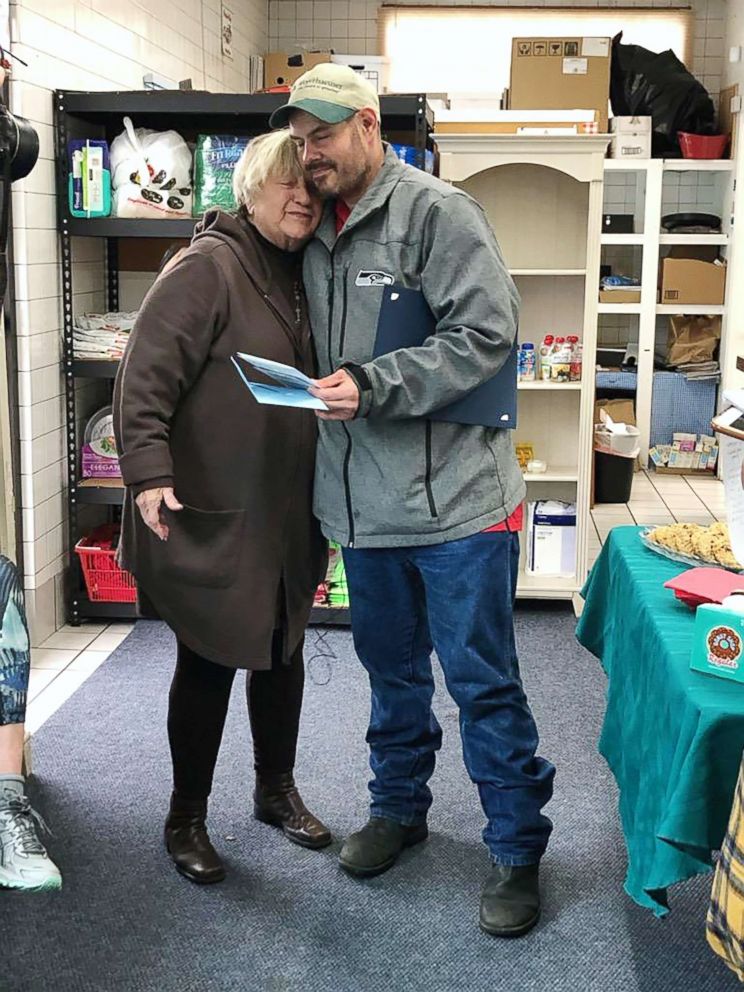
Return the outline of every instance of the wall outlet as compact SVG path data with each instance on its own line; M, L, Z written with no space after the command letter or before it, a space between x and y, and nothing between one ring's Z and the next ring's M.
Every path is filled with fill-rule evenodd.
M742 60L742 46L731 46L729 49L729 63L736 63Z

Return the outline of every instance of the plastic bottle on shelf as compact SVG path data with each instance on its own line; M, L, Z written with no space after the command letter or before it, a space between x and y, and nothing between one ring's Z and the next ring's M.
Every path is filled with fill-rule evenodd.
M563 336L557 336L553 344L550 359L550 377L552 382L568 382L570 378L571 352L570 347Z
M578 336L572 335L567 338L567 342L569 343L571 348L570 377L570 382L580 382L582 377L582 345Z
M541 381L549 381L551 377L551 356L554 339L553 335L547 334L542 341L539 351L539 377Z
M519 377L519 381L535 381L536 377L536 356L534 343L528 342L524 342L520 347L518 359Z

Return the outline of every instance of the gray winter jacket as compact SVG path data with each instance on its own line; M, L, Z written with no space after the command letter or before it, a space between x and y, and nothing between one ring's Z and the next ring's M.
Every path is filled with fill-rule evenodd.
M481 206L465 193L401 162L388 146L383 167L337 237L333 204L328 205L316 235L305 252L304 277L321 377L346 365L362 389L358 418L344 422L321 422L316 467L314 507L326 536L343 545L362 548L427 545L463 538L504 520L524 498L525 488L515 455L512 431L429 420L427 415L465 395L497 372L508 356L516 334L519 299ZM436 322L436 333L419 347L401 349L372 360L384 284L395 284L422 292Z

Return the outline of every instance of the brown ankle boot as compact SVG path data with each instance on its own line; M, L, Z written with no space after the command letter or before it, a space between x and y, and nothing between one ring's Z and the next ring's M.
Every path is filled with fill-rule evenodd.
M308 811L295 785L292 773L257 774L254 796L254 816L260 821L281 828L289 840L301 846L312 849L320 849L330 844L332 840L331 833L323 823Z
M206 827L207 800L186 800L173 794L164 833L166 847L179 872L194 883L206 884L222 881L225 877L225 868L219 856L210 842Z

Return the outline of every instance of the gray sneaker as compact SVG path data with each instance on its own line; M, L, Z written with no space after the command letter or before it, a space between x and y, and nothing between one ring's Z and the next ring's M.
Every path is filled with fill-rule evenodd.
M61 889L62 879L59 870L47 853L37 834L37 825L45 827L42 819L32 808L24 790L23 778L4 778L0 779L0 888L31 891L49 891Z

